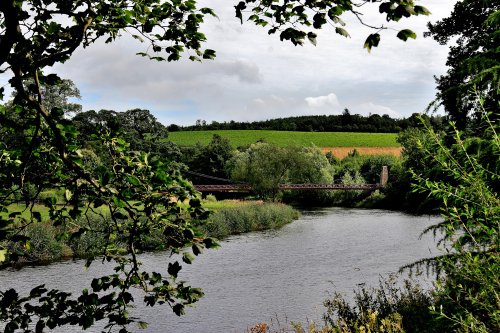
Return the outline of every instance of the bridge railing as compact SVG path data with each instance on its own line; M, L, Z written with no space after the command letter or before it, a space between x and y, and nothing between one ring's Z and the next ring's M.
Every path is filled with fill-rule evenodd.
M386 186L388 179L388 167L383 165L380 177L380 183L374 184L351 184L353 185L342 184L279 184L279 190L374 190L382 188ZM250 184L240 184L207 185L193 185L199 192L227 192L231 191L238 192L251 192L252 188Z
M379 184L359 184L355 185L337 184L283 184L279 185L279 190L307 190L311 191L316 190L375 190L383 187ZM224 185L194 185L197 190L201 192L226 192L230 191L239 192L248 192L252 191L252 187L247 184L226 184Z

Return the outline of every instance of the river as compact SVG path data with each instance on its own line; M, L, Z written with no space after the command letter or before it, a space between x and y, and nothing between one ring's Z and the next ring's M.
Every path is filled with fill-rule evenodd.
M194 286L204 288L205 296L192 308L188 308L186 315L178 318L166 308L144 308L140 305L132 311L149 323L148 329L139 332L242 333L252 326L264 321L276 328L285 326L291 321L305 322L310 319L320 322L324 309L321 302L335 291L345 294L348 298L352 296L352 290L359 285L376 286L380 277L398 271L399 267L436 253L435 242L430 234L419 239L420 233L428 226L438 221L439 217L413 216L391 211L336 208L327 208L313 211L304 211L300 219L280 229L234 236L222 241L220 249L206 251L196 259L193 265L184 265L180 276ZM29 288L42 283L65 290L81 290L95 276L105 273L110 268L95 262L88 271L84 270L82 261L69 261L41 267L26 267L19 271L9 270L0 271L0 290L12 287L20 290ZM152 253L141 256L145 266L155 270L166 266L169 257L164 253Z

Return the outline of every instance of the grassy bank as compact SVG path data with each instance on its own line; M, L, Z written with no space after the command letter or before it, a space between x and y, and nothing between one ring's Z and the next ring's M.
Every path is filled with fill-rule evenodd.
M230 205L222 206L215 211L210 217L204 228L208 236L220 239L224 238L232 234L236 234L248 232L279 228L291 222L299 217L298 211L291 207L284 204L276 203L267 203L251 201L252 202L241 202L235 205Z
M302 146L333 147L400 147L396 140L397 134L393 133L365 133L343 132L303 132L281 131L251 130L219 130L215 131L189 131L173 132L169 133L169 139L180 146L193 146L199 142L206 146L209 143L215 133L229 139L234 148L251 144L261 140L281 146L297 145Z
M73 227L76 231L81 226L89 229L79 237L71 240L59 237L61 229L52 225L48 218L48 210L44 206L34 205L33 210L41 213L43 222L30 224L22 230L21 234L30 238L30 246L26 248L17 243L9 245L13 251L23 256L25 263L40 263L44 264L68 258L88 258L101 254L105 250L120 253L126 246L127 240L119 235L110 242L105 239L107 225L112 222L107 216L89 215L88 218L79 220ZM217 201L212 199L204 202L204 206L212 212L208 220L201 228L208 236L221 239L230 235L261 230L278 228L298 218L299 214L297 210L283 204L267 203L252 201ZM152 251L165 250L165 239L160 230L151 230L136 247L145 251ZM9 211L22 211L25 207L21 205L11 205ZM24 218L29 219L29 211L25 210L21 213Z

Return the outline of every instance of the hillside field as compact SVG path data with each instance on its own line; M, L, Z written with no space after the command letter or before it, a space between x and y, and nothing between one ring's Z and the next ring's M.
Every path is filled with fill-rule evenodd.
M397 134L393 133L365 133L343 132L303 132L281 131L251 130L217 130L213 131L182 131L169 133L169 139L180 146L192 146L199 142L204 145L208 144L212 138L213 134L217 134L230 140L232 146L236 148L254 143L260 140L282 146L296 145L305 146L328 147L391 147L398 148L399 146L396 140Z

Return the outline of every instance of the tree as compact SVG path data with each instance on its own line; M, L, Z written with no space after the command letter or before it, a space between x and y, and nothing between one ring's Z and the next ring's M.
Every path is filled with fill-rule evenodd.
M79 104L70 102L68 99L71 98L81 99L80 92L76 86L73 81L66 79L58 82L59 84L42 87L42 98L44 105L47 110L51 110L54 108L58 108L62 110L64 114L70 117L82 111L82 106Z
M76 230L72 227L80 216L87 214L109 215L111 221L105 225L108 246L119 233L127 240L126 256L121 256L109 245L103 254L106 260L114 261L116 274L94 279L89 290L76 297L59 290L48 291L41 285L24 296L12 289L0 293L0 318L6 322L6 331L52 328L64 325L79 325L86 329L99 320L108 319L107 329L118 328L125 333L129 324L137 319L128 317L127 309L133 300L128 290L133 287L142 288L146 305L167 304L178 314L183 313L185 305L193 303L201 296L201 292L175 280L181 266L177 259L168 264L168 276L142 271L137 256L142 238L153 232L160 232L167 238L166 245L174 253L182 253L182 260L189 264L193 256L185 249L189 246L194 255L199 254L204 246L211 247L215 244L198 232L196 226L205 215L193 187L181 177L176 167L159 159L150 159L147 153L133 150L123 139L104 133L100 140L109 153L110 168L99 168L92 173L84 161L74 125L64 115L64 110L45 100L44 92L64 83L56 74L44 74L45 68L68 61L78 47L86 47L100 39L110 43L126 32L148 44L147 51L139 54L155 60L176 61L188 50L190 60L213 59L216 51L201 47L206 38L199 28L206 16L216 16L210 8L199 7L195 1L125 0L119 1L1 0L0 5L0 72L8 76L16 94L11 108L0 106L0 123L10 131L21 131L27 146L22 150L3 145L0 155L0 210L8 212L7 206L14 201L12 194L23 188L25 171L36 166L41 159L47 163L46 172L40 180L41 185L62 188L66 193L63 206L57 205L57 198L49 198L44 202L50 212L50 218L63 237L77 237L92 230L84 225ZM336 33L347 36L340 15L349 12L361 18L361 6L372 1L327 0L304 3L295 0L283 2L245 0L236 5L236 15L242 20L245 8L253 12L248 19L259 25L270 25L270 33L280 32L281 39L300 45L306 38L315 43L316 34L307 27L320 28L328 23L334 24ZM41 222L41 214L33 209L31 198L30 219L23 218L19 211L0 218L0 264L15 262L24 254L10 251L7 244L12 243L29 246L29 240L19 232L31 224ZM428 12L424 7L415 5L413 0L385 0L380 2L380 11L391 21ZM379 44L380 30L368 36L365 46L368 50ZM416 37L412 31L405 29L396 34L402 40ZM180 207L177 202L188 201L191 205ZM4 89L0 88L0 100Z
M226 167L227 162L233 157L234 150L231 146L229 139L222 137L218 134L214 134L209 144L205 146L197 145L193 148L186 149L183 155L183 161L188 167L191 172L189 179L192 179L194 184L216 184L222 181L216 178L228 179ZM215 178L209 179L195 174L195 173L207 175Z
M472 144L470 139L464 139L459 131L455 131L454 142L451 146L427 126L429 142L420 144L425 157L433 161L439 172L446 176L439 179L430 179L418 170L413 170L415 190L428 195L440 203L442 221L426 230L440 236L439 243L445 247L446 251L442 256L433 259L429 262L439 271L444 273L437 284L434 312L446 325L446 331L467 332L492 332L500 329L500 317L498 310L500 303L498 292L500 288L500 242L499 238L500 222L500 198L498 190L500 145L499 129L497 124L492 123L484 108L485 100L479 100L478 104L483 113L483 121L488 125L481 139L476 138ZM480 146L486 147L488 153L485 155ZM484 145L476 144L478 140ZM491 155L495 156L492 162Z
M320 150L315 148L287 147L280 147L274 144L262 143L251 144L249 148L242 152L238 152L228 163L228 168L231 174L231 179L248 183L252 186L253 189L261 198L275 200L279 197L280 192L279 185L293 183L331 183L333 179L331 173L330 165L324 154Z
M493 109L498 106L500 89L499 73L500 69L500 56L498 48L500 41L499 29L500 25L500 2L496 0L465 0L457 2L451 15L437 23L428 25L429 31L426 35L430 36L443 45L452 43L447 60L448 70L446 74L436 78L438 92L437 97L437 105L443 105L446 112L459 129L465 129L471 119L477 121L481 119L481 112L478 108L477 99L470 91L475 87L485 97L484 102L487 109ZM474 124L470 124L470 128L474 129Z
M120 136L126 141L130 143L130 149L150 153L152 156L161 157L168 160L175 160L180 156L180 152L178 148L175 144L168 140L168 133L167 128L163 125L147 110L138 109L134 109L123 112L119 112L108 110L100 110L98 113L93 110L79 113L72 119L72 123L79 132L77 139L80 145L93 149L100 155L106 154L105 150L103 146L99 146L97 138L102 134L108 132L113 136Z

